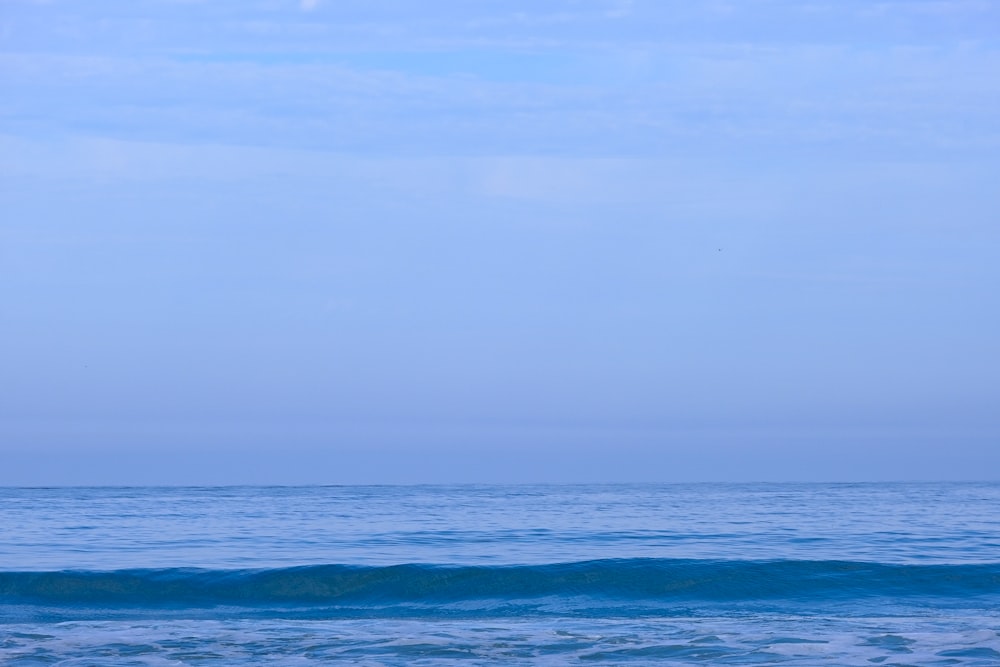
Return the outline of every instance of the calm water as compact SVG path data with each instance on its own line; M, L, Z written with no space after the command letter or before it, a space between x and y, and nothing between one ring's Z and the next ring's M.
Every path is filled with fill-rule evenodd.
M138 488L0 489L0 663L18 665L150 665L309 664L341 661L362 664L519 664L906 665L1000 665L1000 484L863 484L859 485L712 485Z

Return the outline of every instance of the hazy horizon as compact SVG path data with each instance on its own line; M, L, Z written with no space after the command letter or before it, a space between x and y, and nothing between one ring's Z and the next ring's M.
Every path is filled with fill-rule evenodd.
M982 480L1000 471L1000 187L1000 6L992 2L688 3L619 0L403 4L388 1L46 2L11 0L0 13L0 343L0 485L271 484Z

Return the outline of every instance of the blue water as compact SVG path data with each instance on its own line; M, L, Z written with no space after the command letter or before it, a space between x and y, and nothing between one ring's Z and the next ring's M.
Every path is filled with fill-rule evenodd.
M378 665L494 664L823 665L1000 665L1000 484L487 486L0 489L0 663L16 665L143 665L320 664L339 662Z

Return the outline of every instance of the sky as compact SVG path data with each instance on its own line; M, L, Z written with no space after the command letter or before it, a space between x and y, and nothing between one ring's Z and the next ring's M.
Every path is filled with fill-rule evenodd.
M1 0L0 19L0 484L268 484L948 480L996 479L1000 466L1000 1L976 0L881 2L605 0L212 0Z

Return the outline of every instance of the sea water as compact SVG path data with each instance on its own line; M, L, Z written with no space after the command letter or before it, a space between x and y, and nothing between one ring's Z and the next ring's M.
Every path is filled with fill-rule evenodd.
M365 665L527 664L786 665L1000 665L1000 484L835 484L138 488L0 488L0 663L7 665L305 665L341 662Z

